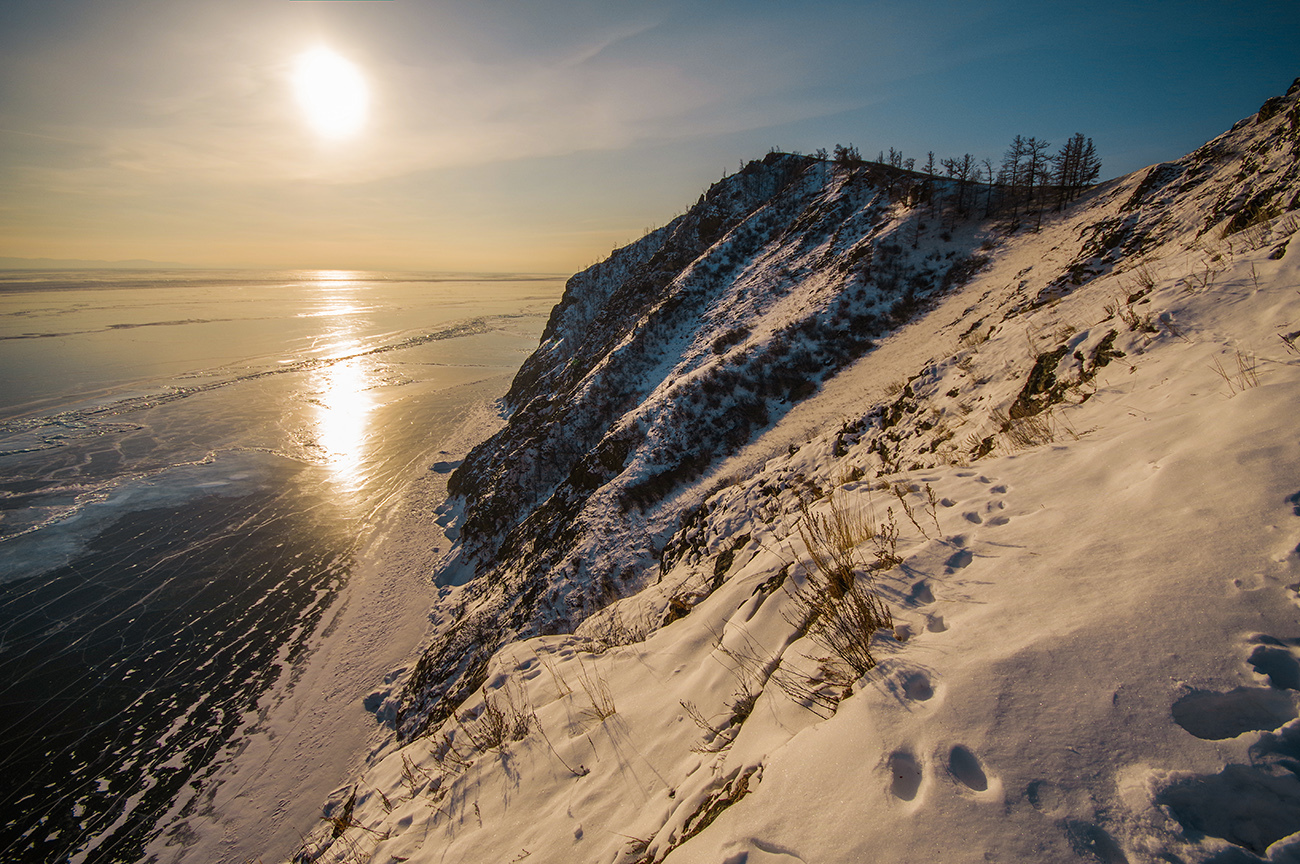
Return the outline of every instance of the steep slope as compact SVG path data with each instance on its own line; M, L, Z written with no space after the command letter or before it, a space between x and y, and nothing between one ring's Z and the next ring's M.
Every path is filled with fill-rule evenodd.
M575 279L511 394L511 424L464 462L449 517L461 529L460 577L444 586L436 640L409 683L402 733L414 740L378 755L371 771L330 805L330 821L304 847L305 860L774 861L1293 861L1300 855L1300 631L1300 447L1294 421L1300 383L1300 262L1291 246L1300 221L1300 81L1285 95L1186 158L1108 182L1033 231L959 217L954 187L926 193L914 177L777 155L718 186L690 213ZM892 613L892 631L859 614L874 588ZM738 264L722 280L703 277L725 248ZM584 619L576 631L495 645Z
M877 165L837 166L807 157L773 154L714 186L683 216L571 280L535 354L525 363L506 400L510 421L502 432L473 451L452 477L447 520L459 542L443 581L473 579L458 598L457 626L435 642L411 681L400 730L408 737L443 717L481 679L488 655L508 637L569 630L594 611L650 582L659 553L693 499L675 494L817 390L817 383L874 347L874 339L913 317L932 299L967 279L987 260L972 247L970 223L959 238L941 226L959 220L933 203L954 185Z

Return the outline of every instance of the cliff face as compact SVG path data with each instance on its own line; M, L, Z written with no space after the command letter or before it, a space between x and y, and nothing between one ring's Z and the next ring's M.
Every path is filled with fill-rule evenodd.
M711 475L725 458L750 447L825 383L973 278L999 280L952 325L952 339L975 345L1032 313L1147 257L1239 232L1300 206L1300 86L1186 158L1107 183L1060 211L1051 197L1024 200L1024 193L929 177L873 164L835 165L799 155L773 154L712 186L687 213L571 279L537 349L520 371L507 397L508 424L473 451L452 476L443 522L458 540L444 572L445 601L434 613L436 637L407 684L398 721L400 736L410 737L441 721L482 682L494 648L518 637L567 631L608 604L653 583L698 545L710 494L725 480ZM928 403L920 396L935 379L934 365L913 369L884 399L878 395L846 413L834 447L869 453L875 476L987 456L1006 423L1043 412L1117 356L1113 337L1099 331L1089 344L1056 343L1033 355L1027 379L1007 382L1009 406ZM1032 242L1044 246L1038 265L1003 274L1006 250Z
M893 199L915 188L915 178L893 176L884 184L878 171L841 172L809 158L775 154L716 185L685 215L571 280L535 354L523 366L506 400L511 412L508 428L473 452L452 478L451 491L466 502L459 540L479 572L504 577L505 570L529 588L550 571L572 567L573 542L596 512L653 510L680 485L699 476L718 456L743 444L791 405L814 391L817 382L871 347L871 339L905 318L955 274L953 257L918 264L905 260ZM610 585L627 567L644 568L637 556L617 563L577 564L585 591L550 600L551 615L564 627L627 589Z
M712 186L686 214L571 279L535 353L525 362L506 399L510 422L500 433L473 450L451 478L453 526L459 541L450 571L475 575L466 599L472 637L437 641L408 696L421 719L403 726L408 735L422 725L429 709L446 695L437 682L472 672L487 655L475 651L479 636L503 630L502 636L568 630L592 612L654 580L659 553L696 499L678 494L725 455L743 446L817 389L818 383L871 349L875 339L917 314L931 298L968 279L986 261L968 221L956 212L956 185L879 165L839 166L803 156L773 154ZM962 190L967 212L977 212L973 187Z
M1103 184L1060 211L985 187L961 188L871 166L836 166L776 155L719 184L689 213L576 278L510 396L511 423L466 461L443 521L463 533L434 614L435 639L407 683L398 739L377 750L357 783L339 790L297 860L614 862L820 861L1286 862L1300 860L1300 440L1294 432L1300 370L1300 84L1189 156Z

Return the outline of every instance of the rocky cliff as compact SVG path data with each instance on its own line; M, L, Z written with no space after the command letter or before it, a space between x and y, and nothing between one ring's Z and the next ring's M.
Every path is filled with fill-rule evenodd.
M775 154L714 186L690 212L575 278L510 395L508 425L462 464L443 522L460 540L442 572L434 641L407 682L397 739L375 753L364 775L335 795L300 861L860 862L865 860L1286 863L1300 857L1300 449L1294 413L1300 383L1300 82L1194 154L1099 185L1068 206L1015 189L968 186L883 168Z
M1103 185L1062 209L1049 188L1036 193L944 179L870 163L842 164L776 152L713 185L685 214L571 279L535 353L524 363L506 399L507 425L475 449L454 473L442 521L457 542L439 578L447 585L434 640L406 685L398 723L406 739L443 720L482 681L492 650L514 638L570 631L598 610L659 580L699 527L705 498L724 480L717 470L725 458L749 448L835 375L1007 255L1006 250L1052 236L1041 262L1012 275L953 325L963 344L982 342L1023 316L1163 250L1255 230L1268 219L1300 207L1300 111L1295 87L1190 156ZM971 405L960 397L920 399L934 368L912 369L894 392L844 417L836 447L859 445L872 455L873 476L989 455L1002 426L1045 410L1115 357L1114 337L1103 333L1084 346L1062 341L1035 355L1009 406ZM1119 306L1133 312L1138 287Z

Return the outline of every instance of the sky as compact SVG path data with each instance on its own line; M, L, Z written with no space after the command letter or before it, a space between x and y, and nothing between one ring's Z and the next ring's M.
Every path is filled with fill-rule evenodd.
M710 184L773 149L806 152L851 142L868 158L893 146L909 157L974 155L998 160L1015 134L1045 138L1057 146L1077 131L1094 139L1107 178L1180 156L1225 130L1300 77L1300 3L1239 0L1089 3L700 0L72 0L4 0L0 5L0 257L158 260L210 267L364 269L571 273L684 212ZM299 57L323 49L350 65L366 96L355 130L324 134L312 123L295 88ZM326 89L327 96L348 89L347 79Z

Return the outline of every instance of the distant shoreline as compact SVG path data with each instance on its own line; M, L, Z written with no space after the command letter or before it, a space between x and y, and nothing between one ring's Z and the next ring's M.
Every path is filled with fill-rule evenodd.
M0 257L0 270L93 269L208 269L199 266L174 262L163 262L144 259L131 259L111 261L90 259L64 259L42 258Z

